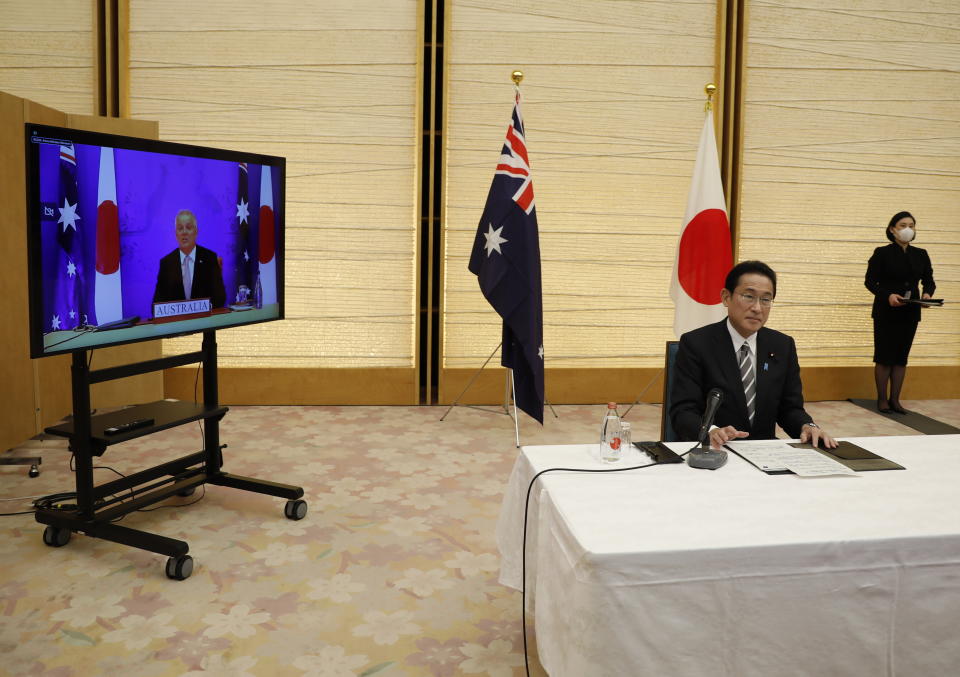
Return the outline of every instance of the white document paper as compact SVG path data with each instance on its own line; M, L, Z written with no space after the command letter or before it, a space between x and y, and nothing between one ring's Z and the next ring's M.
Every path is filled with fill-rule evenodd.
M855 471L844 465L819 453L812 449L793 448L794 453L785 458L784 462L788 469L798 475L808 477L838 475L858 475Z
M794 449L781 440L768 440L766 441L730 441L725 445L762 470L770 472L784 471L788 470L782 459L782 455Z
M846 466L811 449L794 448L782 440L769 440L767 441L744 441L728 442L727 446L744 458L766 472L774 472L788 470L800 476L857 475L857 473Z

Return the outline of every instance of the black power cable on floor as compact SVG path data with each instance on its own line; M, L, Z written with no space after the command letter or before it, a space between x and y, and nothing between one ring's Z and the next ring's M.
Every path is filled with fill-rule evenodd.
M39 509L48 511L69 510L76 510L76 492L60 492L39 497L33 500L33 510L8 513L0 513L0 517L33 514ZM139 508L134 512L148 512L163 508L175 508L184 507L195 504L205 497L205 485L201 485L202 493L198 498L187 503L167 504L161 505L154 508ZM109 466L92 466L93 470L103 469L111 471L122 478L127 478L124 474ZM71 454L69 468L72 472L76 471L74 464L75 455ZM131 486L129 490L131 500L136 498L138 492ZM111 520L111 522L118 522L127 515L123 514ZM100 500L97 504L102 505L104 501ZM117 495L113 494L112 498L117 499ZM74 501L74 503L64 503L67 501Z

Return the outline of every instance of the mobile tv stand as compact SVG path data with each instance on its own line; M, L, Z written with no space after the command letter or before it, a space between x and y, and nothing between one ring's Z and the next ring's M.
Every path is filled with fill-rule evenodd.
M63 510L51 506L36 510L36 521L47 525L43 535L44 543L52 547L65 546L76 532L168 556L166 576L181 581L191 575L194 565L186 542L116 524L115 519L175 495L187 496L202 484L226 486L287 499L283 514L289 519L301 520L308 512L302 488L222 472L222 447L219 441L219 421L229 409L218 404L217 366L215 330L205 330L201 351L92 371L88 367L86 350L74 353L72 366L73 416L71 421L47 428L45 432L69 438L69 448L74 453L76 468L76 505ZM90 409L90 386L97 383L199 362L203 364L203 403L163 400L94 416ZM204 419L204 446L202 450L100 485L93 483L93 458L105 453L106 447L180 425ZM137 421L137 427L124 426Z

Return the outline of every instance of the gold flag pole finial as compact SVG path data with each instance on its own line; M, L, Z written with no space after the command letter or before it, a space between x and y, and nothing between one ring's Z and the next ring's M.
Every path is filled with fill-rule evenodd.
M707 96L707 102L706 100L704 111L707 112L712 110L712 99L717 89L716 85L712 83L708 83L705 87L704 90Z
M516 70L511 73L511 79L518 88L524 76L522 71Z

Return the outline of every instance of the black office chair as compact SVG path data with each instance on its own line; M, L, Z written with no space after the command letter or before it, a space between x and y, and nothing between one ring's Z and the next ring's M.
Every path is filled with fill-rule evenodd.
M673 383L673 370L679 346L679 341L667 341L665 347L665 354L663 388L663 401L661 417L661 426L660 437L661 441L667 442L678 441L678 437L672 426L669 416L669 406Z

